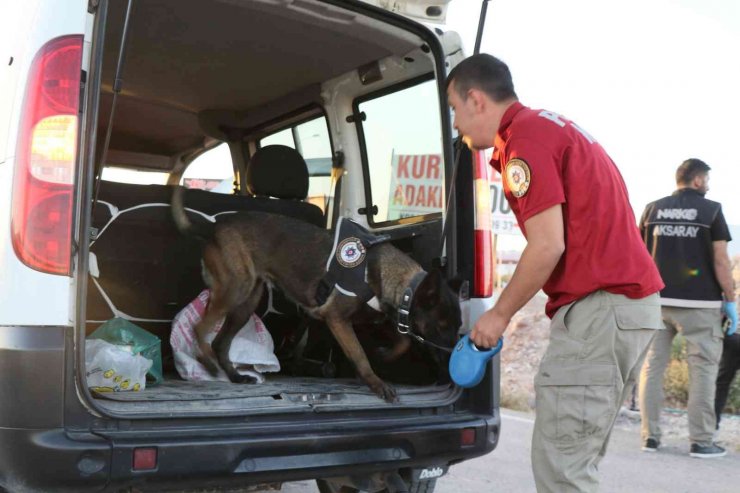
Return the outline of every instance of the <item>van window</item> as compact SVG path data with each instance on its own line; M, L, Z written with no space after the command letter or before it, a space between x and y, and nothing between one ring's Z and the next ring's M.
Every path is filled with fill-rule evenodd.
M223 143L203 153L190 163L186 169L181 180L181 184L188 188L205 190L217 193L232 194L234 187L234 172L231 155L227 144Z
M106 181L130 184L153 185L163 185L167 183L169 174L165 172L142 171L112 166L107 166L102 169L101 179Z
M292 127L287 128L263 138L259 142L260 147L277 144L288 146L297 150L303 157L306 162L309 173L309 189L307 201L316 205L325 212L331 197L331 177L332 151L326 118L322 116Z
M359 112L366 114L361 126L365 144L365 158L370 184L370 203L378 207L378 213L369 218L372 224L441 212L444 207L444 163L442 157L442 135L437 84L433 79L362 101L358 106Z
M288 128L268 136L260 140L260 147L264 147L270 145L284 145L295 149L295 142L293 137L292 128Z

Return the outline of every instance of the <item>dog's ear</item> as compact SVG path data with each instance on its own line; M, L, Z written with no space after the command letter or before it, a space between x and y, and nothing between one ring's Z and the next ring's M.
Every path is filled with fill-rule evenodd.
M419 286L416 297L418 298L420 305L428 307L437 304L439 299L440 288L443 282L443 278L441 272L436 269L432 269L423 280Z
M459 293L461 286L462 288L463 280L457 277L453 278L448 280L447 283L451 290L455 293Z
M447 281L448 285L453 293L457 294L460 299L465 300L469 299L468 288L468 282L459 277L455 277Z

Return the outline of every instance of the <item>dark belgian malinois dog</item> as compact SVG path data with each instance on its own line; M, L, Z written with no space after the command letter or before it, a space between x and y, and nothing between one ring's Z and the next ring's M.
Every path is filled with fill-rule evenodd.
M173 195L172 210L174 221L181 232L199 237L205 242L202 259L204 280L211 290L210 302L202 319L195 327L204 364L215 374L217 361L233 382L254 383L254 378L239 374L228 359L229 349L233 338L256 309L267 283L274 285L312 317L324 321L348 358L355 366L360 377L378 396L390 402L397 401L395 390L375 374L353 330L351 318L366 305L355 297L345 295L334 289L322 305L316 301L316 292L325 273L327 261L333 247L333 237L329 231L299 220L275 214L258 212L242 212L227 216L213 224L193 224L187 216L183 202L184 188L178 187ZM435 270L424 277L418 285L409 307L410 331L433 343L450 349L455 345L461 318L458 294L443 279L441 273ZM388 243L383 243L367 250L367 282L385 312L395 316L405 290L417 273L424 272L419 264ZM226 316L226 322L210 346L203 339L216 322ZM410 337L393 351L395 357L408 348Z

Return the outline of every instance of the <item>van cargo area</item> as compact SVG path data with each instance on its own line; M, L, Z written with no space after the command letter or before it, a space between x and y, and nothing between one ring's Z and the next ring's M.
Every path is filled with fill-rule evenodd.
M377 375L396 387L401 401L391 405L378 398L359 378L324 324L311 319L276 289L269 289L257 311L272 336L282 371L267 374L264 384L185 381L177 374L169 341L173 317L205 289L200 263L202 244L177 232L168 203L189 162L222 142L228 143L235 175L235 193L224 194L192 189L184 195L192 221L209 221L235 211L263 211L286 215L331 230L338 216L357 214L343 204L365 203L362 198L340 201L339 194L359 194L352 175L370 174L359 153L348 146L357 136L347 135L365 117L356 107L361 97L395 85L427 81L438 94L434 73L440 69L429 47L431 32L380 12L374 18L341 7L355 2L271 1L240 1L178 2L150 0L134 3L122 51L126 2L110 2L103 26L96 27L88 85L99 83L99 91L91 91L86 104L88 128L96 132L95 164L103 158L103 180L96 186L88 169L86 210L91 228L85 308L87 337L104 322L118 315L160 338L165 380L138 392L90 392L95 406L112 415L131 417L233 415L378 408L403 411L451 406L460 397L460 389L449 383L445 365L436 362L433 349L413 341L408 351L394 362L384 362L382 355L398 338L394 320L370 310L355 321L355 330ZM287 167L272 163L262 175L246 171L263 138L291 125L319 117L326 118L333 147L322 171ZM389 222L382 232L390 234L392 243L429 270L439 259L443 186L437 212ZM106 178L105 167L170 174L166 184L119 183ZM318 207L296 193L291 182L311 179L319 174L332 184ZM450 145L437 144L449 154ZM120 62L120 80L115 79Z

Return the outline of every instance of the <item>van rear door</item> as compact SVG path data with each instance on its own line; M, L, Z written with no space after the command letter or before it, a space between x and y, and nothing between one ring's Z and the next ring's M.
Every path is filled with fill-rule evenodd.
M448 5L452 0L362 0L364 2L415 20L443 24L445 23Z

